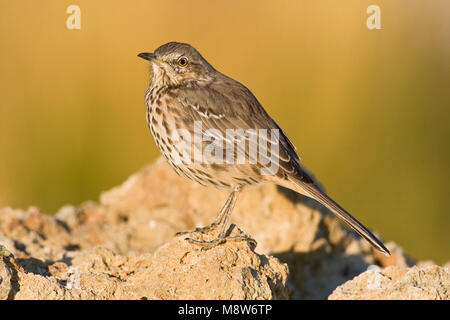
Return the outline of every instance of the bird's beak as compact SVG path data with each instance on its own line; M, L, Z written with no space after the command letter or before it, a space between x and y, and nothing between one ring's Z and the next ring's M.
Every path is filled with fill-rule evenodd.
M151 61L152 60L156 58L155 54L153 53L147 53L146 52L138 54L138 58L139 57L143 59Z

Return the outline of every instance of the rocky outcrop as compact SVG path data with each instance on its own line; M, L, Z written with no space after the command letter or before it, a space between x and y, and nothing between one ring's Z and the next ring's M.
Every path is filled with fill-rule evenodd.
M408 271L415 262L403 254L401 248L391 242L386 244L393 254L389 258L374 251L368 244L343 228L334 216L327 213L317 203L293 192L268 183L242 191L231 217L232 233L249 235L257 241L256 249L250 241L230 241L205 251L174 233L211 224L228 195L212 188L206 188L177 175L161 158L131 177L120 186L102 194L98 203L87 202L77 206L69 205L61 208L54 216L43 214L36 207L26 210L0 209L0 244L4 246L0 260L0 298L5 299L326 299L331 294L330 298L377 298L360 277L372 274L375 265L389 276L390 267ZM380 298L418 298L404 290L398 290L398 297L386 291L377 291ZM430 280L440 276L443 288L448 288L448 271L430 273ZM438 295L424 294L423 299L447 297L441 289ZM393 281L380 281L382 288L397 288ZM419 282L425 287L433 282Z
M178 237L159 248L154 254L146 254L126 256L119 255L108 249L100 247L89 248L69 262L58 261L50 264L37 260L25 260L16 259L11 255L2 257L0 264L0 298L5 299L288 299L288 291L286 287L287 266L274 258L256 254L245 242L227 244L205 251Z
M417 300L421 299L440 300L450 300L450 268L433 265L426 265L424 266L415 266L411 268L407 268L396 266L392 266L382 269L376 267L369 270L340 286L330 295L329 299L408 299Z

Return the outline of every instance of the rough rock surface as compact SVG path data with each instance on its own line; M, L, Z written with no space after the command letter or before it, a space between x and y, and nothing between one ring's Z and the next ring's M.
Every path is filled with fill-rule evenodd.
M411 268L407 268L396 266L390 266L384 269L374 268L363 273L352 280L338 287L329 297L329 299L408 299L418 300L421 299L444 300L450 299L450 268L432 265L426 266L415 266Z
M25 211L8 208L0 209L0 257L0 299L326 299L333 291L332 299L371 298L448 298L448 269L431 270L409 269L415 262L404 255L401 249L393 243L386 243L393 256L387 257L374 251L368 244L343 228L338 221L315 202L285 189L268 183L242 191L231 217L231 222L239 227L229 228L232 234L248 234L257 241L257 247L246 241L227 242L205 252L174 233L210 224L226 200L227 194L211 188L206 188L176 175L163 159L159 159L131 177L121 185L101 195L99 203L87 202L77 206L68 205L62 208L54 216L44 214L34 207ZM381 289L375 291L367 289L367 279L374 271L365 271L371 266L378 266L389 278L392 266L407 272L397 280L381 281ZM426 274L428 280L420 283L413 278L404 279L409 270L417 270L418 275ZM437 285L438 277L442 288L434 293L426 289ZM424 285L423 295L411 293ZM207 234L211 239L215 234Z

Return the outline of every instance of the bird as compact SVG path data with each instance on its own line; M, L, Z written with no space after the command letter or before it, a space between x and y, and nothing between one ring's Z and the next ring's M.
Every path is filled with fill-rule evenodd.
M190 44L178 42L168 42L152 52L142 52L137 56L150 62L149 84L145 92L146 118L148 126L158 148L169 164L177 173L206 186L213 186L221 190L230 192L228 199L211 225L179 234L191 234L195 232L206 232L220 228L217 238L210 240L200 240L189 237L184 239L208 249L212 248L229 240L253 240L246 236L228 236L226 227L239 193L245 187L269 181L313 199L324 206L364 238L375 248L386 255L390 255L389 251L375 235L331 198L327 194L312 175L300 163L300 158L293 143L281 128L269 115L254 95L246 86L218 71ZM228 152L230 144L236 147L236 153ZM261 145L265 145L266 153L259 152ZM260 142L259 147L251 148L255 141ZM270 172L268 164L276 168ZM227 153L227 159L223 160L223 153ZM236 136L227 135L231 130ZM258 132L267 132L266 137ZM270 138L268 132L274 133ZM273 147L268 151L267 145ZM238 156L244 156L244 160Z

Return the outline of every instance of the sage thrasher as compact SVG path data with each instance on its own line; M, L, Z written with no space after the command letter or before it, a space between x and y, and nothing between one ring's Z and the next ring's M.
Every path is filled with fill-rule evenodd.
M239 192L245 186L270 181L314 199L334 213L374 246L383 253L390 254L385 246L365 227L326 194L310 174L299 164L300 160L295 147L285 134L264 109L253 94L242 84L217 71L189 44L170 42L159 47L152 53L139 53L139 57L150 61L150 83L145 94L147 123L158 147L174 170L201 184L231 191L229 198L213 223L209 226L184 233L203 232L221 227L216 239L209 241L185 238L191 242L210 248L227 240L248 240L249 238L227 236L226 226ZM230 129L238 133L231 140L248 142L236 152L227 154L226 162L216 155L228 152L230 139L227 133ZM276 148L264 156L254 154L251 141L265 144L272 143ZM194 141L187 139L184 144L179 143L174 132L188 132ZM267 168L268 157L276 162L277 171L263 173L262 169ZM259 135L257 140L251 137L262 130L279 133L269 138ZM211 160L212 152L200 154L201 159L197 156L192 157L192 153L199 155L198 150L214 150L216 157ZM239 161L238 156L247 156L247 161ZM222 142L228 143L226 149Z

